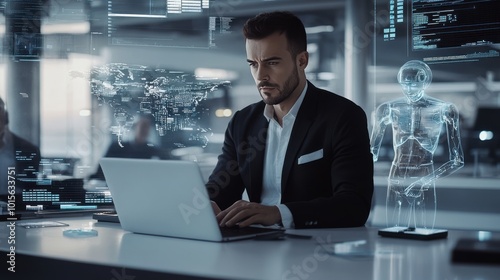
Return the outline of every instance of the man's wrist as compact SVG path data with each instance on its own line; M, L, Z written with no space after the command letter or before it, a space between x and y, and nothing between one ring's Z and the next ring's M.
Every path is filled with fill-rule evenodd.
M279 224L286 228L293 228L294 226L292 213L291 212L287 206L283 204L276 205L277 209L278 208L280 215L280 220Z

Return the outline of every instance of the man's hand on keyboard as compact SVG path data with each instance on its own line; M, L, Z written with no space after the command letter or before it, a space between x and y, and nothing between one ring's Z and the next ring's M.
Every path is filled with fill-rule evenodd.
M240 227L245 227L254 224L260 224L266 226L268 226L281 223L281 216L278 207L274 206L267 206L257 203L239 200L225 210L221 211L217 214L217 219L221 227L231 227L237 225ZM214 207L214 203L212 203L212 207Z

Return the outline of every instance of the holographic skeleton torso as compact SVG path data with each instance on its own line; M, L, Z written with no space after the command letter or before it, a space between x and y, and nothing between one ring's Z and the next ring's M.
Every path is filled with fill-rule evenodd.
M378 154L384 133L387 126L392 125L394 155L388 179L387 202L387 225L415 227L433 228L434 224L436 207L436 200L434 184L436 179L449 175L463 166L463 152L461 147L459 131L459 118L458 111L454 105L425 95L424 91L430 83L432 76L430 69L425 63L418 61L408 61L400 70L398 74L398 80L406 97L381 104L376 110L374 127L372 132L371 145L374 161L378 161ZM449 151L449 160L435 170L433 159L443 127L447 132Z

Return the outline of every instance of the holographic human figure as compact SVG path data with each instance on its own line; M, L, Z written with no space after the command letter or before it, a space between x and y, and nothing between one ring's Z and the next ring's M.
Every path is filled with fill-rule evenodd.
M398 75L398 81L402 88L405 97L381 104L375 112L375 120L371 138L371 147L374 161L377 161L380 147L386 128L392 125L394 157L389 173L386 206L386 215L388 226L399 226L413 228L424 228L433 229L435 220L436 208L435 180L449 175L455 172L464 165L464 160L459 131L459 114L457 108L452 104L427 96L424 90L430 85L432 78L432 72L428 65L420 61L412 60L404 64L400 69ZM449 160L435 169L433 159L443 127L446 129L449 149Z

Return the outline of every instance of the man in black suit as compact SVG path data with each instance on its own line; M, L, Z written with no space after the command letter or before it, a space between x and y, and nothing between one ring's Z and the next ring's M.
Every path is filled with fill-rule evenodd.
M8 127L8 113L4 102L0 97L0 172L2 173L0 185L0 197L5 197L8 193L8 184L7 175L8 171L15 166L15 179L35 179L39 171L41 156L39 148L26 140L11 132ZM19 195L26 180L24 180L15 182L15 190Z
M217 164L207 183L207 188L220 225L229 227L236 225L243 227L252 224L273 225L277 223L289 228L347 227L364 225L370 212L373 189L373 165L369 142L366 116L363 110L348 99L318 88L306 80L305 69L308 63L307 43L305 29L300 19L288 12L273 12L261 14L247 21L243 30L246 40L247 60L262 100L235 113L226 130L222 151ZM245 189L250 201L240 200Z

